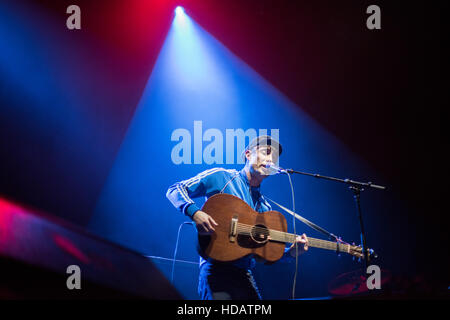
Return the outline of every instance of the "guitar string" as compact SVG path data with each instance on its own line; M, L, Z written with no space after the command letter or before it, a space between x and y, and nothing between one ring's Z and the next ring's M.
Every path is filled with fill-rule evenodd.
M257 231L261 234L268 236L272 233L272 236L276 234L282 237L287 241L291 242L293 235L289 234L284 234L284 231L272 230L268 229L249 225L240 223L238 223L237 230L241 233L245 232L251 234L253 230ZM325 240L309 238L309 243L314 244L321 245L321 247L335 249L337 243ZM346 244L339 243L340 248L347 248L348 245Z
M293 243L293 235L285 232L266 228L249 225L241 223L238 223L236 228L239 233L245 233L251 236L252 231L257 231L261 234L268 236L271 234L275 237L271 240ZM350 253L350 249L353 247L349 244L333 242L321 239L309 238L309 242L310 246L324 249L335 250L337 245L339 246L339 251L347 252ZM282 239L279 238L282 237Z
M289 234L285 234L285 233L281 231L268 229L260 227L248 225L246 224L238 223L237 230L241 233L245 232L251 235L253 230L258 231L260 234L268 236L271 234L274 235L276 234L281 237L288 242L293 242L292 239L293 235ZM337 243L325 240L310 238L309 241L311 245L316 246L320 246L321 248L325 248L336 249ZM340 250L347 251L348 245L339 243ZM278 238L274 240L281 239L277 237Z
M308 246L314 247L336 251L337 251L336 243L331 242L329 243L321 243L319 240L318 242L314 241L310 241ZM339 244L339 251L351 253L349 251L348 245L343 244ZM293 243L292 239L286 239L272 238L273 241L277 241ZM237 233L241 234L251 236L251 232L247 231L246 229L243 233L241 230Z

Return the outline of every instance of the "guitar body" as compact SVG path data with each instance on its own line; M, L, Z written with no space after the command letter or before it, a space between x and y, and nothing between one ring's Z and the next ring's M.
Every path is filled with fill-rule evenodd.
M280 213L276 211L268 211L263 213L259 213L252 209L246 202L235 196L228 194L216 194L208 199L201 209L212 217L219 224L215 229L216 231L211 235L198 235L199 252L202 257L224 262L236 260L248 255L252 254L265 260L269 263L275 262L283 256L285 247L285 243L268 240L268 229L287 232L287 225L285 217Z

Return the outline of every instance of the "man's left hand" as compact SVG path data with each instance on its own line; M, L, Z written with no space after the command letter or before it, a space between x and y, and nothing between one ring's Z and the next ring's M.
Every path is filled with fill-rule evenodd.
M300 236L297 236L296 241L298 249L297 248L298 254L299 256L308 250L308 239L305 233ZM289 254L290 252L291 256L295 257L296 253L295 244L294 242L289 249Z

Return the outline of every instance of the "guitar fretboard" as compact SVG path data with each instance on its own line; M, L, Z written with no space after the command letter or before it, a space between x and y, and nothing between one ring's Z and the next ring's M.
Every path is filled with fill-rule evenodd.
M340 243L324 240L308 237L308 246L313 247L344 252L349 252L349 245L347 244ZM269 235L271 241L275 241L287 243L294 243L295 241L296 235L275 230L269 229Z

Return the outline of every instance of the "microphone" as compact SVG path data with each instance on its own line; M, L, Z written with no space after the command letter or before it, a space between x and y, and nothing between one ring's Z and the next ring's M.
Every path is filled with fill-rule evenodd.
M274 175L283 173L287 173L288 172L284 169L275 165L276 164L271 163L267 163L265 166L266 169L268 169L268 175Z

